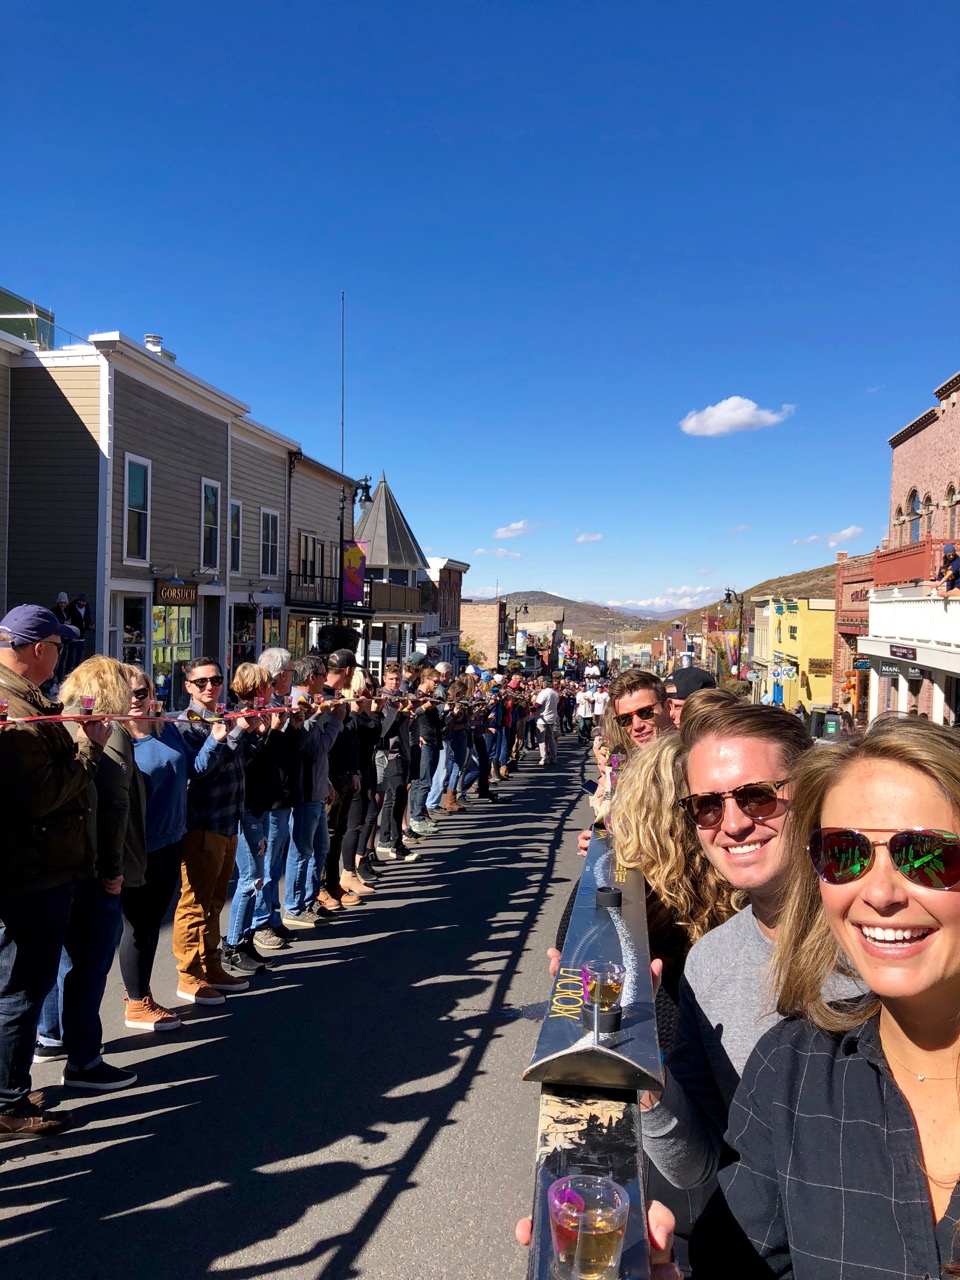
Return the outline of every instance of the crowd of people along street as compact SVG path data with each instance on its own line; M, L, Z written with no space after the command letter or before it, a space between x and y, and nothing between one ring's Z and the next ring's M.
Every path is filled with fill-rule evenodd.
M144 670L102 655L71 661L84 633L67 619L65 599L56 612L32 604L14 608L0 622L0 768L12 829L0 899L0 1138L54 1135L70 1125L69 1113L47 1109L31 1088L31 1063L62 1059L64 1087L107 1092L135 1084L137 1073L103 1059L100 1008L115 958L124 984L124 1025L134 1031L177 1032L182 1019L152 995L155 967L175 964L178 1001L197 1006L221 1006L230 994L244 991L299 940L307 941L373 896L391 865L429 857L431 837L455 833L457 815L498 804L522 783L521 765L548 768L557 762L557 737L574 733L577 688L566 681L498 674L472 668L455 678L448 662L431 667L422 651L386 665L379 681L359 665L351 647L294 659L285 648L270 648L233 670L228 689L218 661L199 656L184 671L187 707L165 708ZM172 957L158 956L162 925L173 902Z
M298 659L272 648L232 673L229 701L218 662L197 658L185 672L189 707L160 716L145 672L104 657L88 658L69 673L59 691L69 719L41 693L77 631L40 606L19 606L0 621L0 688L8 721L0 733L0 774L7 788L10 853L0 894L0 1137L56 1136L71 1120L30 1089L33 1059L62 1058L64 1086L108 1091L133 1083L136 1073L103 1061L99 1009L118 944L127 1027L175 1033L181 1020L150 993L163 920L174 896L173 954L181 1002L213 1006L246 987L291 944L361 906L393 863L424 857L432 837L466 805L496 803L518 783L517 763L550 769L559 735L576 733L597 762L596 822L611 833L620 863L644 878L660 1040L665 1053L664 1087L641 1095L643 1149L650 1168L649 1230L654 1280L679 1275L922 1277L960 1275L960 753L954 731L915 716L881 715L862 733L815 744L802 718L779 707L749 703L694 667L667 676L629 669L603 688L429 667L422 653L386 667L378 685L346 648ZM220 917L235 879L225 938Z

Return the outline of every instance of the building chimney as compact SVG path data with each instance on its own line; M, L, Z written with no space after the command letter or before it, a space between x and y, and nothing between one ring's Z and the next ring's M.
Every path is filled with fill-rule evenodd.
M176 355L170 351L164 349L162 336L154 334L146 334L144 337L144 345L151 353L156 354L167 361L172 364L176 364Z
M845 551L836 551L836 562L841 563L847 560L849 554Z

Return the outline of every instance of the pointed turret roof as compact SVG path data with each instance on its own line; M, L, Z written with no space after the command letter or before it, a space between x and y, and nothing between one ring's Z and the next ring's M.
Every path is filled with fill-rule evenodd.
M371 502L365 509L355 529L354 539L368 542L366 564L372 568L427 570L428 563L382 472Z

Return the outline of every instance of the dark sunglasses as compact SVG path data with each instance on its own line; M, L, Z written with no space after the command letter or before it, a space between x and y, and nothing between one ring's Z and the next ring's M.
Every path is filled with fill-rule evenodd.
M875 860L875 851L878 846L885 846L896 869L917 887L941 890L952 889L960 885L960 837L952 833L926 829L917 829L899 832L883 840L874 841L860 831L843 828L820 828L812 833L807 849L819 878L826 883L834 885L846 884L858 879L868 872Z
M217 676L213 677L204 677L191 679L186 682L193 683L195 687L202 691L209 685L215 688L223 685L223 680L222 676Z
M645 722L651 720L658 709L660 704L658 703L651 706L647 706L639 708L631 712L615 716L614 718L617 724L625 728L629 728L634 718L638 719Z
M700 829L710 829L718 827L723 820L725 799L732 798L741 812L752 819L773 817L781 800L778 794L779 789L785 785L786 780L778 781L764 781L743 785L728 791L699 793L681 798L678 802Z
M137 689L131 690L131 697L138 701L144 701L149 695L149 690L145 687Z

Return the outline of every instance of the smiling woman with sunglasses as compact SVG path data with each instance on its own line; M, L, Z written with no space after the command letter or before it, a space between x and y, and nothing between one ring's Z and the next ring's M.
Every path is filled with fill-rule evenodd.
M790 885L777 935L774 965L782 1022L762 1038L747 1066L731 1111L727 1138L740 1162L720 1175L724 1198L712 1223L703 1222L704 1274L719 1249L731 1273L790 1275L805 1280L842 1276L928 1277L960 1274L960 753L954 732L919 720L876 720L862 740L809 753L792 775L792 812L786 835ZM834 974L858 975L870 993L855 1001L828 1003L821 991Z
M146 865L144 883L139 887L122 886L123 926L119 949L119 962L125 990L124 999L125 1026L133 1030L159 1032L177 1030L181 1024L179 1017L153 999L151 982L162 922L175 893L180 874L183 837L185 833L188 760L182 734L171 720L154 713L155 688L149 676L138 667L127 665L130 693L127 728L133 741L135 761L146 782Z

